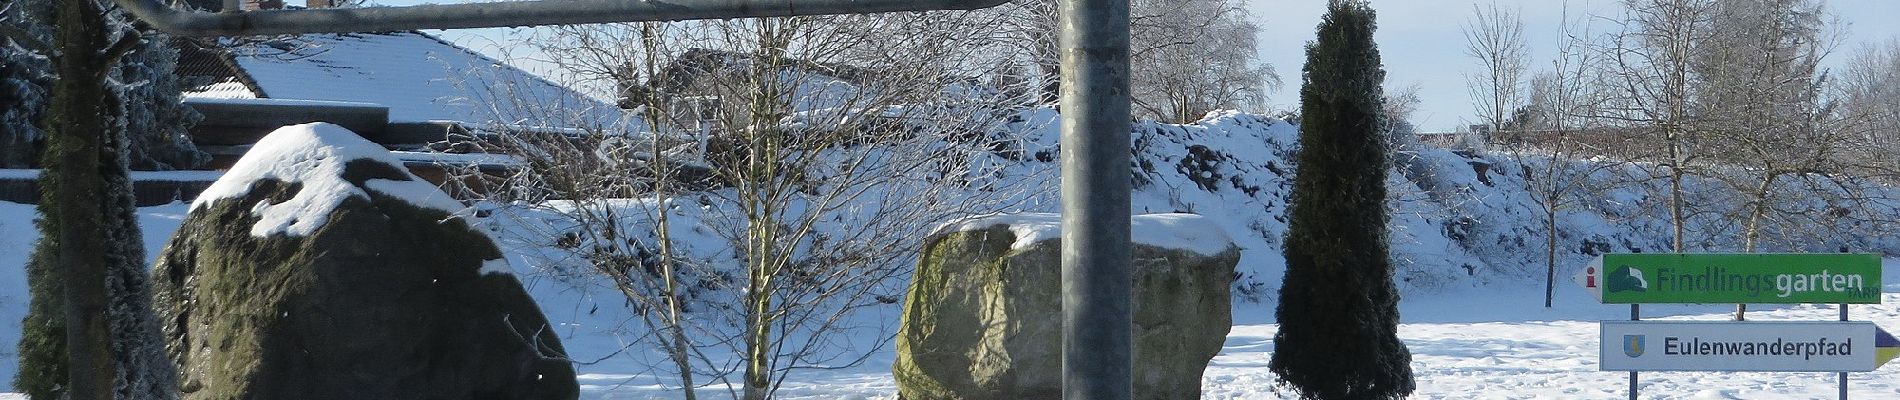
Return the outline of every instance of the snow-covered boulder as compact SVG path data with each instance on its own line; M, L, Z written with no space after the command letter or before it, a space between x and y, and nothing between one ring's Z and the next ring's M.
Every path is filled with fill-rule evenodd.
M893 372L902 398L909 400L968 399L1056 399L1061 397L1060 219L1056 214L1019 214L975 218L946 224L928 239L908 292L896 343L897 354ZM1132 218L1134 286L1135 399L1199 399L1203 369L1220 350L1231 325L1231 284L1240 252L1217 224L1194 214L1153 214Z
M492 240L454 215L462 206L409 172L381 147L337 125L314 123L281 128L264 138L192 205L190 214L160 256L154 271L155 303L162 317L169 352L180 367L181 389L186 399L574 399L578 394L574 372L543 314L513 275Z

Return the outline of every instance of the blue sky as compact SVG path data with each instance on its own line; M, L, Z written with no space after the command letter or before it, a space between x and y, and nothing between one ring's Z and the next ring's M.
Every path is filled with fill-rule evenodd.
M1422 103L1413 120L1423 131L1447 131L1468 124L1474 114L1464 84L1464 73L1475 69L1475 64L1464 52L1465 41L1461 29L1476 4L1488 4L1493 0L1371 0L1379 15L1378 39L1386 68L1388 87L1419 85ZM1284 86L1269 94L1269 104L1275 110L1297 109L1297 95L1304 45L1312 37L1327 0L1244 0L1262 29L1258 43L1260 56L1280 73ZM1559 26L1567 2L1572 19L1586 19L1590 15L1615 16L1618 0L1496 0L1499 5L1521 9L1534 70L1548 68L1559 39ZM1826 64L1833 66L1841 65L1864 45L1900 37L1900 0L1827 0L1826 5L1844 25L1843 37ZM504 29L431 31L454 42L503 59L510 59L497 44L508 44ZM389 5L404 5L428 2L462 2L458 0L383 0L374 2ZM552 71L533 65L521 65L524 69L556 79ZM516 60L531 50L513 49Z
M1464 54L1465 41L1461 26L1470 18L1474 4L1490 4L1489 0L1371 0L1371 4L1378 12L1379 29L1376 34L1386 68L1388 87L1416 84L1420 87L1421 108L1412 118L1422 131L1447 131L1468 123L1474 114L1464 83L1464 72L1475 70L1475 62ZM1325 7L1326 0L1248 0L1250 10L1263 28L1258 42L1261 59L1273 65L1286 85L1270 94L1269 101L1276 109L1297 109L1297 94L1304 44L1311 39ZM1900 37L1900 0L1829 0L1825 4L1846 26L1838 47L1825 63L1831 66L1841 65L1864 45ZM1557 0L1499 0L1501 6L1520 8L1524 17L1527 45L1533 54L1531 70L1548 69L1556 49L1565 2ZM1572 20L1590 13L1614 17L1620 2L1612 0L1568 1Z

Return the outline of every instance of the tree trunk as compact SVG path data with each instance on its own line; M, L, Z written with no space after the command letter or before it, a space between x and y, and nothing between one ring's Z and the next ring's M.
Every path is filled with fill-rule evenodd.
M1556 267L1556 241L1557 235L1556 220L1555 193L1547 193L1551 198L1545 199L1552 204L1545 207L1547 236L1547 246L1546 250L1547 260L1547 272L1544 304L1547 309L1553 306L1554 283Z
M690 345L682 327L682 309L677 286L677 271L670 234L670 214L669 210L671 195L666 184L673 175L667 168L667 156L663 151L658 138L653 138L651 158L654 171L654 196L662 200L656 212L656 240L659 247L662 282L661 295L666 307L664 313L665 329L670 333L671 339L663 342L668 342L666 348L680 376L682 393L685 400L696 400L695 386L689 357ZM652 35L648 26L643 37L652 40ZM648 44L648 48L657 48L656 44Z
M1685 252L1684 235L1684 227L1687 219L1684 213L1682 187L1682 171L1681 136L1674 122L1669 122L1665 124L1670 162L1670 213L1672 225L1672 250L1677 253Z
M696 400L695 386L689 356L691 347L682 325L682 317L683 311L679 297L676 277L677 273L669 231L670 227L667 205L663 203L658 212L657 232L661 258L660 264L663 278L662 295L666 308L664 317L666 330L670 333L671 338L666 349L680 374L682 392L685 400ZM653 159L657 165L664 163L663 155L655 154ZM662 182L668 178L663 169L656 180ZM664 191L660 191L661 198L666 198Z
M1769 171L1751 195L1752 206L1746 220L1743 231L1744 237L1744 251L1751 253L1755 252L1759 242L1761 221L1768 211L1767 199L1773 183L1778 177L1777 173Z
M747 332L744 338L746 354L746 368L744 372L744 400L765 400L770 392L773 341L771 337L771 325L774 321L772 297L779 256L775 245L777 221L771 209L759 210L750 223L748 245L752 250L748 253L751 277L747 293ZM761 201L765 198L754 198Z
M1771 187L1778 175L1772 171L1766 171L1764 179L1752 194L1753 204L1744 228L1744 252L1751 253L1756 251L1760 234L1760 222L1767 211L1766 198ZM1746 304L1737 304L1734 316L1734 321L1745 321Z
M76 400L109 399L115 382L107 323L105 216L105 184L101 164L109 115L102 99L111 94L105 86L112 63L107 47L105 12L92 0L61 1L57 11L56 41L60 53L53 58L57 76L46 126L50 128L45 172L58 184L41 194L57 204L49 218L57 220L57 266L64 271L69 381L67 398Z

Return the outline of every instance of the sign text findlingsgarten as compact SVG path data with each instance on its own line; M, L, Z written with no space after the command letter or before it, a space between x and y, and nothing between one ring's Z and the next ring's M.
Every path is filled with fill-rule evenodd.
M1783 254L1750 253L1746 254L1607 254L1599 257L1576 276L1576 282L1608 304L1670 303L1761 303L1776 304L1831 303L1874 304L1880 301L1881 281L1879 256L1871 254Z

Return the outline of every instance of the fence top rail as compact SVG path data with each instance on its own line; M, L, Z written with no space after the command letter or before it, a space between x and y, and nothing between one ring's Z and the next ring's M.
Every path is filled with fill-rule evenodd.
M318 33L371 32L428 29L453 29L628 22L873 13L914 11L979 9L1003 4L1009 0L548 0L417 5L411 6L217 12L181 10L166 5L160 0L114 0L118 5L160 31L182 36L245 36Z

